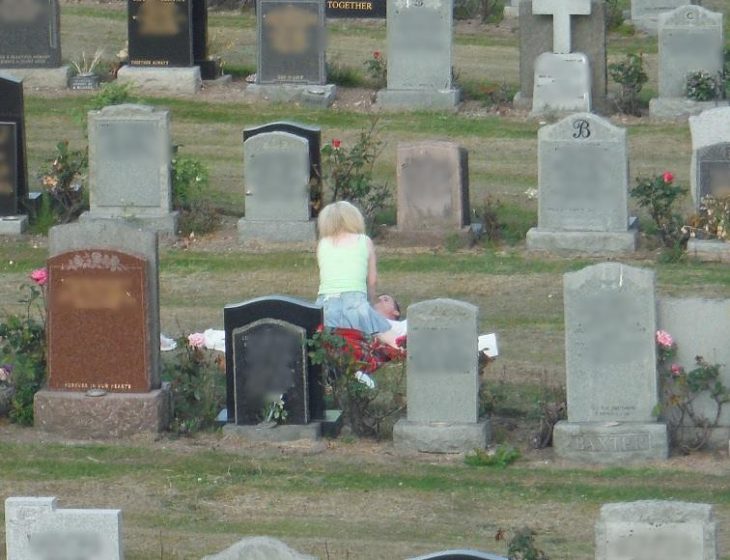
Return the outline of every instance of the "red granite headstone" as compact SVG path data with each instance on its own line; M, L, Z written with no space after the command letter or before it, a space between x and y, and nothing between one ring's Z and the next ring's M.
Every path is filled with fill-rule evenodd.
M48 389L85 392L91 389L102 389L108 392L125 392L138 393L151 391L149 352L150 336L147 318L147 286L146 261L133 255L111 250L83 250L63 253L49 259L49 303L48 318L49 370Z

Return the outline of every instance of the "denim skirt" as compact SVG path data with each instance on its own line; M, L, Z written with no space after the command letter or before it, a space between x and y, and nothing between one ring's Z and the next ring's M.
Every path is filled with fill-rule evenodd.
M315 303L323 307L325 326L329 328L349 328L356 329L369 335L386 332L391 328L387 320L373 309L364 293L360 292L346 292L338 295L320 295Z

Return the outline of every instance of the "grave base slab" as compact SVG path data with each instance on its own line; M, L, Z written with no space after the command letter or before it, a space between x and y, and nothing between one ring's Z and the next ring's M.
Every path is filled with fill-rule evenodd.
M246 425L226 424L223 428L223 433L234 435L251 441L264 442L285 442L303 440L316 441L321 438L322 428L322 423L317 421L304 425L286 425L288 424L270 426L268 425Z
M660 423L620 423L616 422L600 423L574 423L563 421L555 425L553 436L553 446L557 457L580 463L603 464L619 464L667 460L669 452L667 425Z
M377 92L377 106L384 109L391 110L407 111L430 110L439 110L456 111L458 107L461 97L461 93L459 89L441 90L406 90L384 89Z
M252 97L277 103L281 102L290 103L300 103L303 105L322 108L329 108L333 103L336 96L336 86L332 84L318 85L276 84L250 84L246 89L246 95Z
M129 84L139 91L145 93L162 93L178 95L193 95L199 92L202 86L200 67L196 66L190 67L168 67L164 68L144 67L122 66L118 72L117 79L120 84Z
M23 80L23 85L26 90L32 89L37 90L67 89L71 71L71 67L67 65L56 68L8 68L0 70L2 72Z
M636 250L638 232L634 230L629 230L625 232L581 232L542 230L538 228L531 228L526 235L528 251L595 255L632 253Z
M110 216L91 211L86 211L79 218L79 222L106 220L112 220L117 221L122 220L128 223L132 226L148 230L157 231L160 235L173 237L177 235L177 231L179 212L172 212L168 214L157 216Z
M232 75L228 74L225 74L215 79L209 80L203 80L203 88L214 88L226 86L230 85L232 82Z
M715 108L730 106L730 101L726 100L707 101L701 102L683 98L655 98L650 100L649 113L651 118L656 119L683 119L691 116L698 115L704 111Z
M46 432L58 434L77 439L110 439L132 436L141 432L158 433L168 429L172 416L172 393L169 383L163 383L161 388L147 393L108 393L104 396L94 397L88 396L84 393L43 390L36 393L34 400L34 426Z
M491 425L490 420L485 418L476 423L416 422L401 419L394 425L393 438L395 447L402 451L415 451L425 453L464 453L477 449L486 449L491 437Z
M270 222L247 220L243 218L238 221L239 240L244 243L256 242L269 243L295 243L314 242L316 239L316 229L314 221Z
M687 250L687 254L691 257L704 262L719 262L730 263L730 243L719 240L702 240L692 239L688 241Z
M15 236L23 234L26 230L28 226L28 217L24 215L19 215L17 216L6 216L0 217L0 235L11 236Z

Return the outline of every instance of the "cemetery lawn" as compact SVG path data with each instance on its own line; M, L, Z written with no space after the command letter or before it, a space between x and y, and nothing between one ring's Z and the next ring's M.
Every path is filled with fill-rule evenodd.
M453 238L432 246L406 247L387 233L378 240L381 288L396 295L404 306L423 299L447 296L480 306L482 332L498 332L501 354L486 374L505 394L495 413L494 439L518 445L524 456L516 465L503 470L465 466L462 457L398 456L390 444L345 439L308 446L245 446L214 432L193 438L134 439L110 443L83 443L59 440L29 429L0 425L0 496L57 495L60 507L123 508L126 557L132 560L199 558L228 546L244 535L271 535L323 559L398 559L449 547L471 547L503 553L506 545L493 539L499 529L511 530L527 525L538 531L538 541L554 560L592 560L594 525L602 502L658 498L714 503L720 528L730 527L727 453L676 457L665 464L639 469L577 469L554 460L551 451L530 451L537 399L543 387L564 385L562 274L597 261L536 257L524 253L524 233L537 222L537 201L524 194L537 184L537 123L519 112L485 106L479 92L503 82L512 88L518 84L518 54L514 20L497 27L458 23L455 38L455 66L461 84L473 97L457 115L387 113L377 121L384 150L375 168L376 179L395 186L395 150L398 141L449 139L470 150L471 205L478 209L490 194L504 228L503 242L468 249ZM242 128L284 118L322 127L323 142L339 137L347 147L373 119L363 63L374 51L386 48L384 23L335 21L330 27L329 62L358 74L359 87L344 91L333 110L319 111L283 105L253 105L242 96L240 80L255 69L255 24L250 14L211 14L212 39L238 83L231 88L207 90L195 98L147 98L140 101L171 108L173 139L182 154L202 160L210 169L209 199L226 213L222 229L213 235L161 246L161 319L163 332L174 337L222 325L223 305L276 293L313 299L317 281L314 253L289 247L275 253L242 253L236 241L235 221L244 212ZM40 93L25 92L31 190L38 189L38 175L59 141L68 139L73 150L87 146L82 123L91 98L88 94L65 92ZM657 124L644 119L616 117L613 121L629 130L632 178L671 170L683 185L689 185L690 137L687 125ZM108 59L125 44L124 2L102 4L85 2L62 5L62 37L65 60L105 45ZM624 263L656 269L659 296L730 297L730 269L719 264L659 264L651 240L644 238L641 251ZM19 286L47 257L47 238L33 235L21 240L0 239L0 310L21 313ZM650 80L643 93L648 101L656 89L656 40L615 34L609 38L609 63L629 52L643 50ZM723 560L730 560L730 531L720 530ZM390 208L380 216L382 223L393 224L396 214ZM724 0L706 0L706 8L722 9Z
M593 558L593 527L602 503L655 498L714 503L719 528L730 523L730 491L726 482L730 471L726 457L675 458L657 467L578 469L556 462L549 451L533 452L508 469L467 467L459 456L398 456L390 445L346 440L284 446L246 446L215 433L188 439L138 439L107 444L61 442L27 429L0 425L0 495L58 495L61 507L122 508L126 559L195 559L223 548L248 534L277 536L298 549L325 559L399 559L443 548L471 547L505 553L505 544L494 539L499 529L510 530L528 525L539 532L539 543L554 560L588 560ZM730 534L720 530L721 550L730 551Z

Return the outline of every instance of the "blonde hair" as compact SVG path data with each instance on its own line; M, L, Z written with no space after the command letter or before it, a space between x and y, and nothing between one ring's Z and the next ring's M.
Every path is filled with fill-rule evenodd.
M363 216L358 208L352 204L346 201L337 201L326 206L320 213L318 217L318 228L320 238L335 236L344 233L365 234L365 224Z

